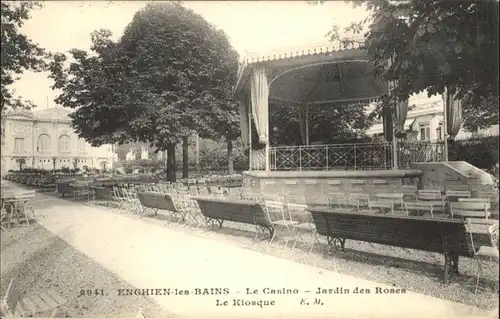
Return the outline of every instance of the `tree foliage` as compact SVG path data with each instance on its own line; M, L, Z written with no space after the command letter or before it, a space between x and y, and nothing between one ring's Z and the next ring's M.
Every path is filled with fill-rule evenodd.
M21 96L17 96L14 90L9 88L26 70L37 71L43 71L46 64L44 59L47 55L44 49L40 47L19 30L25 21L30 19L30 12L34 9L41 7L40 2L30 1L2 1L1 6L1 31L2 35L1 50L1 112L9 108L30 108L34 106L32 102L23 100Z
M498 124L499 53L498 48L499 35L498 14L499 1L495 0L454 1L450 0L419 0L401 1L377 0L375 1L351 1L355 6L364 5L369 13L369 17L362 21L354 21L345 31L355 34L361 32L367 26L364 43L372 61L378 66L393 57L393 62L389 69L379 67L380 74L390 80L397 79L399 84L396 94L402 100L413 94L426 90L429 95L442 94L446 85L464 101L464 116L466 128L473 130ZM334 27L330 35L331 39L346 42L353 41L346 38L340 39L338 27Z
M175 145L185 136L196 130L201 137L211 137L219 133L216 128L219 123L224 122L223 112L234 107L230 102L232 81L236 76L237 54L232 48L225 33L211 25L200 16L177 2L147 4L144 9L137 12L119 40L114 42L109 31L102 30L92 33L92 54L79 50L71 50L74 61L65 67L66 56L57 54L50 66L55 88L62 89L63 93L56 99L59 104L76 109L72 116L74 126L79 135L94 145L113 142L121 143L136 141L149 143L158 150L167 150L169 159L170 179L175 179L174 160Z
M355 104L327 105L311 106L309 113L309 133L311 142L319 142L327 144L332 143L342 143L348 140L355 140L364 136L365 131L373 124L379 112L380 107L376 107L373 112L367 113L368 103L357 103ZM304 145L304 140L303 134L304 130L301 126L301 121L304 121L299 114L301 106L282 102L272 101L270 104L270 121L273 126L270 131L270 137L273 144L286 145Z

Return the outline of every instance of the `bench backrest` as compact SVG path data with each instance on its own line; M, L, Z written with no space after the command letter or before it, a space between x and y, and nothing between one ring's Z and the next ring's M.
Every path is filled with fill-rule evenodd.
M92 188L94 192L95 198L100 199L105 199L110 200L108 199L113 199L111 192L108 188L100 187L94 187Z
M310 208L317 231L320 235L338 237L400 247L441 253L445 251L454 252L462 256L472 257L474 253L470 237L466 235L465 225L463 221L457 220L403 216L358 213L352 212L337 212L324 209Z
M259 203L239 200L233 200L222 198L206 198L196 197L194 198L197 202L202 213L205 217L214 218L249 224L255 224L265 226L271 226L270 220L268 218L264 208Z
M17 280L14 276L10 282L5 295L3 299L1 301L1 305L0 307L5 314L1 314L3 315L8 316L14 316L16 309L20 296L20 292L19 285Z

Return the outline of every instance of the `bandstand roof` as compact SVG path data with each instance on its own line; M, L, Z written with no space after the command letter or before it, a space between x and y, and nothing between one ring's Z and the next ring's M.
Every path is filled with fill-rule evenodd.
M374 67L368 60L367 53L356 44L348 47L331 44L316 44L276 50L268 52L248 54L240 65L237 83L234 88L234 94L238 95L250 91L250 78L252 68L257 65L265 65L266 72L270 89L269 98L271 99L303 104L307 103L311 104L352 103L366 101L374 101L387 92L387 82L375 78L372 72Z

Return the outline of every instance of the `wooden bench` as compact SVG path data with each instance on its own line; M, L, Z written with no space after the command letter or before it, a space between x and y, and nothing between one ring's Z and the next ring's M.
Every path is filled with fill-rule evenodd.
M267 230L269 234L269 238L273 238L274 232L274 225L272 224L263 208L258 202L224 198L202 197L199 196L191 198L198 202L201 212L208 222L215 221L222 227L224 220L253 225L256 227L257 232L254 240L257 239L258 235L265 232Z
M112 192L109 188L94 186L91 187L93 194L94 201L95 200L99 202L102 202L107 205L114 201L113 194L112 196Z
M184 212L178 209L172 195L163 193L155 192L138 192L137 196L143 208L143 213L149 210L153 211L155 216L159 212L157 211L162 210L167 211L173 215L171 216L178 217L180 221L180 219L184 220Z
M21 292L20 291L17 279L13 277L10 282L5 295L0 304L0 315L7 317L29 317L37 315L41 317L45 314L50 313L50 317L54 317L58 308L62 305L66 303L66 300L54 291L50 290L34 295L20 299Z
M71 184L75 181L73 180L56 180L56 191L61 194L62 197L65 197L65 194L73 194L74 190L74 188L69 184Z
M445 258L444 280L447 284L450 269L458 274L458 256L473 257L475 253L470 236L466 235L465 221L457 220L420 217L391 215L372 214L357 212L345 212L324 207L311 207L307 210L311 212L318 233L326 237L331 249L344 250L346 239L361 241L399 247L409 249L413 249L431 252L443 253Z

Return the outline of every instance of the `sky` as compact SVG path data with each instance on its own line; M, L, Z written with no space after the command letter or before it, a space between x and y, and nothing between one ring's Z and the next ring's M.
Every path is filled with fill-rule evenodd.
M316 5L309 4L305 1L183 1L184 5L203 16L206 20L226 32L233 46L242 57L247 52L263 52L279 48L327 42L326 34L334 24L342 28L348 26L351 21L358 21L366 17L366 12L362 7L354 8L342 1L334 1ZM61 52L66 53L73 48L90 50L90 34L96 29L110 29L116 38L121 36L125 27L132 19L134 14L147 4L142 1L115 1L111 4L106 1L47 1L42 8L32 12L31 19L25 22L22 32L42 47L52 52ZM52 81L47 78L47 73L26 72L12 87L25 99L31 100L38 107L34 110L56 106L54 100L58 93L50 88Z

